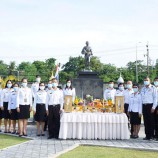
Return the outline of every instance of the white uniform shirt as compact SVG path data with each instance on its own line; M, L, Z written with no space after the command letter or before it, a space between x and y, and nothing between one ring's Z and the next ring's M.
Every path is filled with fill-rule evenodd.
M109 88L105 90L104 93L104 98L105 100L112 99L113 104L114 103L114 99L116 91L116 89L112 88L114 89L109 89Z
M46 104L46 100L47 92L45 90L41 91L43 90L39 90L35 95L34 102L34 109L32 110L36 111L36 108L37 104Z
M40 83L36 82L32 84L31 89L33 98L34 98L36 94L39 89L39 84Z
M151 108L155 109L157 105L157 99L158 101L157 94L157 90L155 86L151 85L150 84L148 88L147 88L144 86L141 91L142 99L143 104L152 104L153 102L153 107Z
M158 105L158 87L156 87L157 91L157 107Z
M125 91L124 89L124 103L129 104L131 94L135 93L134 92L132 88L131 90L126 89Z
M12 89L10 89L6 88L2 90L1 95L1 106L3 106L3 102L9 102L9 97L10 93L14 90Z
M55 105L60 104L60 109L64 108L63 107L63 91L58 89L57 87L57 90L53 90L53 89L48 91L47 93L46 102L46 110L48 110L48 106L51 105Z
M124 89L123 91L117 90L115 94L115 96L124 96Z
M19 105L30 105L32 108L32 93L30 88L26 87L27 88L20 88L18 92L17 99L16 105L17 103L16 107L19 107Z
M71 89L65 88L67 89L63 89L63 93L64 97L67 95L73 96L72 97L72 101L74 102L76 94L75 89L76 88Z
M17 93L19 92L12 91L9 96L8 109L8 110L15 109L16 109L16 105L18 104L16 104L17 98Z
M130 95L130 98L128 110L130 112L139 112L137 113L142 114L142 98L140 93L139 92L134 95L134 93Z
M2 89L0 89L0 108L1 106L1 101Z

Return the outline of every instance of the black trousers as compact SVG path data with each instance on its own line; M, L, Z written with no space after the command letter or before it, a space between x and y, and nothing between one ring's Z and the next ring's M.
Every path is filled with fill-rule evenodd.
M155 124L154 129L154 134L155 138L158 138L158 106L157 106L154 113Z
M59 114L60 110L60 106L59 104L57 105L49 105L48 108L49 115L48 116L48 128L49 136L54 138L58 138L59 134L60 124L60 112Z
M124 111L128 119L129 122L130 117L127 115L128 111L129 104L126 104L125 102L124 107ZM130 131L132 136L133 132L133 125L131 123L131 130ZM130 124L129 127L130 129Z
M151 113L151 109L153 105L154 104L143 104L143 114L144 122L145 130L146 138L149 139L153 138L154 134L154 113Z

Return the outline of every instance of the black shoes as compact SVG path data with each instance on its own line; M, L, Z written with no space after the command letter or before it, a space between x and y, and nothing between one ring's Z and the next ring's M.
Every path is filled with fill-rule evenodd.
M52 139L53 137L54 136L50 136L46 139Z

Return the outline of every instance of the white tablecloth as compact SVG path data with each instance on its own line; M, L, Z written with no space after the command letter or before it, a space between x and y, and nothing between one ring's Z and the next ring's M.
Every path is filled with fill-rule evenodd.
M59 138L62 139L109 139L129 139L128 120L126 114L122 113L123 114L107 113L87 113L77 112L73 112L71 113L63 113L60 120L60 127Z

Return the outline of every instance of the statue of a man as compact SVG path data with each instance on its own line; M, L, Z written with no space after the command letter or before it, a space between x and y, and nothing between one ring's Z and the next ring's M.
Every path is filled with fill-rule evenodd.
M90 42L86 41L86 46L84 46L81 53L85 55L85 69L91 70L90 69L90 58L93 54L92 55L92 50L90 46L89 47L89 43Z

